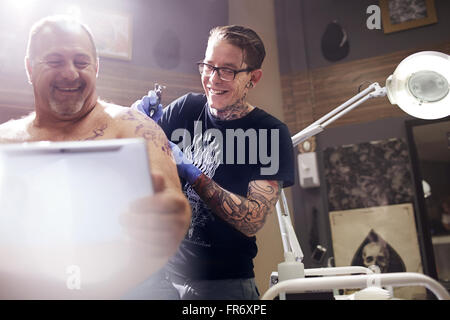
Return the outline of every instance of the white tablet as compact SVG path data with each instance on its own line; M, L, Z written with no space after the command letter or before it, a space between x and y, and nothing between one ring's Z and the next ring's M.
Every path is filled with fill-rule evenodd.
M54 142L40 142L0 145L0 245L8 244L34 246L82 244L86 245L117 240L123 234L118 219L120 214L126 210L130 202L140 197L149 195L153 192L146 143L142 138L123 139L92 141Z

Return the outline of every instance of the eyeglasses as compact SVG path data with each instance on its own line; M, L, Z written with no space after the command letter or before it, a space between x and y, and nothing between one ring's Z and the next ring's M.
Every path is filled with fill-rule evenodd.
M219 78L224 81L233 81L235 78L236 74L243 72L248 72L254 70L251 68L247 68L238 70L234 70L230 68L224 67L215 67L209 64L201 62L197 63L199 70L200 74L204 76L212 76L212 74L216 71L217 71Z

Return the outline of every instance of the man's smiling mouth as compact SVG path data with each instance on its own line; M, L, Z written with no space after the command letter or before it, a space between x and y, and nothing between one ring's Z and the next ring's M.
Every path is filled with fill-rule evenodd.
M81 87L72 87L74 88L68 87L55 87L57 90L67 92L74 92L80 90Z
M222 95L228 92L229 91L223 90L217 90L210 88L208 88L208 91L213 95Z

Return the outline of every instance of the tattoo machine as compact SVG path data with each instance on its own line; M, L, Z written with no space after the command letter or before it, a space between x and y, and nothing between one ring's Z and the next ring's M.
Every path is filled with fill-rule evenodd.
M162 90L166 88L166 86L163 86L157 83L154 84L154 89L149 91L148 94L150 98L150 102L149 111L148 113L150 117L154 117L153 116L158 110L158 106L160 105L161 101Z

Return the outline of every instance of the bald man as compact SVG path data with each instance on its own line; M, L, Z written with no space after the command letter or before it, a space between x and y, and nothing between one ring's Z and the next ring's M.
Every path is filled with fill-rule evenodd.
M185 234L188 227L191 215L189 204L182 192L177 172L165 134L153 120L129 108L102 102L96 93L96 80L99 68L99 62L95 45L88 27L71 18L62 16L54 16L42 19L33 26L30 33L25 61L26 71L34 92L35 111L23 118L9 121L0 125L0 143L14 143L40 141L79 141L143 137L147 143L149 163L153 176L155 193L135 203L132 210L122 217L122 223L131 237L137 240L147 257L140 257L151 261L143 268L123 270L127 277L118 276L103 287L99 284L89 287L84 287L81 291L71 291L57 283L46 282L36 274L26 274L22 281L11 278L9 274L0 274L0 296L18 298L117 298L126 290L162 266L175 251ZM8 256L9 261L15 257ZM0 257L3 262L5 257Z

